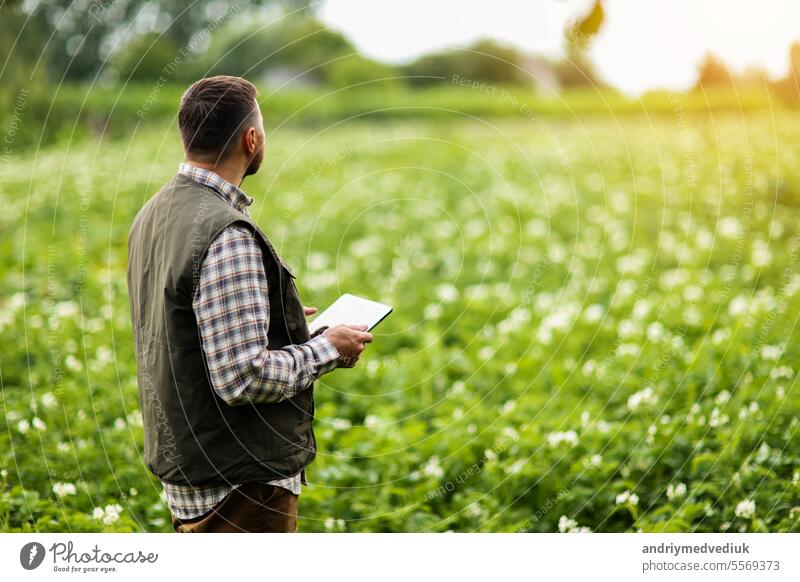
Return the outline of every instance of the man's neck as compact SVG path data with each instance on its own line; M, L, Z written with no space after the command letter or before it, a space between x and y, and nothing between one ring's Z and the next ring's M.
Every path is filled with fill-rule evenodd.
M186 163L196 167L211 171L215 173L228 182L237 186L240 187L244 177L244 171L238 168L234 168L229 165L223 164L216 164L190 159L186 159Z

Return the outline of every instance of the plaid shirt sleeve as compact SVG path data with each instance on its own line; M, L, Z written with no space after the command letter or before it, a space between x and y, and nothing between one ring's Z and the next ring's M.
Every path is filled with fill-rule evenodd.
M280 349L267 349L267 333L270 315L267 281L260 247L251 232L242 226L231 226L222 231L211 245L202 263L198 287L193 302L212 385L217 394L231 406L249 403L277 402L291 397L306 388L316 379L337 367L339 353L327 337L321 334L302 344L286 346Z

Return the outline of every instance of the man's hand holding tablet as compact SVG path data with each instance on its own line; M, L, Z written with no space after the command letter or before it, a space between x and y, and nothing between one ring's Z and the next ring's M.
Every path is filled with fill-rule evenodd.
M321 333L329 338L340 354L339 362L342 367L354 367L367 343L372 342L373 336L368 331L385 318L393 309L389 306L349 294L345 294L309 324L309 331L314 335Z
M350 368L354 367L364 349L367 343L373 342L373 335L366 331L367 325L348 325L340 324L333 327L329 327L325 328L322 334L329 338L331 342L340 354L339 359L339 363L340 367Z

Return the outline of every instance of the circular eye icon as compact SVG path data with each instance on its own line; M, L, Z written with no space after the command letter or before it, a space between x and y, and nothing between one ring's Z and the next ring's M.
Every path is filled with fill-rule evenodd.
M44 559L45 555L45 549L43 545L37 542L29 542L23 546L20 552L20 562L23 568L27 570L32 570L38 567Z

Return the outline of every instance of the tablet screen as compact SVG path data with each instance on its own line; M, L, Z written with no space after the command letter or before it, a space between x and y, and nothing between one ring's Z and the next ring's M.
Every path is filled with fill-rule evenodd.
M349 294L344 294L308 324L311 335L324 326L332 327L339 324L352 325L367 325L370 331L393 310L390 306Z

